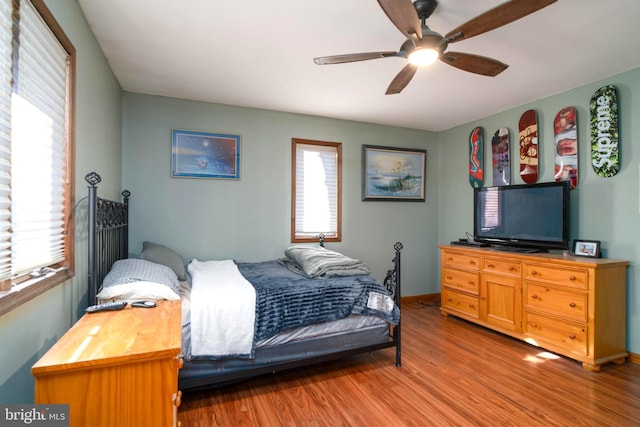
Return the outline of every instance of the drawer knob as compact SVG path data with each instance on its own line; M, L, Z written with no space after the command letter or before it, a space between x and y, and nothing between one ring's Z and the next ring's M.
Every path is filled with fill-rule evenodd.
M538 328L538 325L536 323L532 323L530 324L532 328Z
M448 257L447 260L449 261L453 261L453 258L452 257Z
M175 407L178 408L181 406L182 391L180 390L178 390L178 391L174 396L173 402Z
M447 298L448 303L449 302L453 302L452 298Z
M539 297L535 294L534 294L532 295L531 296L532 299L536 299Z
M495 265L493 264L488 264L487 267L490 268L495 268Z
M468 262L472 265L475 265L476 264L475 261L472 260Z
M569 335L569 337L571 340L575 340L576 338L576 336L572 334L573 335Z
M512 271L516 269L512 266L510 266L509 269L509 271Z
M576 306L576 304L572 302L568 305L572 308L575 308Z
M472 309L475 309L475 305L473 304L469 304L468 307Z
M577 278L575 276L571 276L568 278L572 281L575 281Z
M470 285L474 285L474 282L471 280L469 280L468 283Z
M533 270L532 269L531 274L535 276L536 275L538 274L537 271Z
M448 275L447 277L446 275L447 280L452 280L452 277Z

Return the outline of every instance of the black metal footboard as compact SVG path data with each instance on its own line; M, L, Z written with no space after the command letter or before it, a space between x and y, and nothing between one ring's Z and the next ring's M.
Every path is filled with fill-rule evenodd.
M401 309L401 252L403 248L403 244L397 241L394 245L395 255L393 260L394 268L387 271L387 274L383 283L391 295L399 309ZM392 342L396 348L396 366L401 366L401 322L402 314L401 314L397 325L393 325L391 334Z

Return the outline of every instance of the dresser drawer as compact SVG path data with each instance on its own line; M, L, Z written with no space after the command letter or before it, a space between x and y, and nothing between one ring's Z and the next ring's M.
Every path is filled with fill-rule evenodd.
M587 340L588 336L587 325L575 322L565 321L529 312L525 310L524 317L523 332L534 339L539 339L565 349L573 353L581 355L587 355ZM540 343L543 347L545 343Z
M482 262L482 271L489 273L504 275L515 277L520 277L522 268L520 262L516 261L500 259L488 258L484 258Z
M459 253L455 252L447 252L449 251L443 253L443 264L447 266L464 268L472 270L479 271L481 263L480 260L482 259L478 256L473 256Z
M478 297L475 297L455 291L445 287L442 287L442 306L465 314L474 318L479 318L479 301Z
M588 295L586 292L574 290L566 288L558 288L537 283L525 281L526 308L531 308L540 310L576 321L587 322Z
M538 264L525 264L525 279L529 279L554 284L582 289L587 289L588 283L588 271L584 269L559 268L559 266Z
M477 273L453 269L444 267L443 272L442 283L446 286L452 287L472 293L476 295L479 293L479 274Z

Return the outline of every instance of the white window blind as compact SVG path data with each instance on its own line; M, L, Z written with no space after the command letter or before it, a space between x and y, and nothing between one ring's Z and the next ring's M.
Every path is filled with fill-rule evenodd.
M17 72L14 62L13 91L11 98L11 173L10 178L11 208L11 273L14 278L35 269L64 261L65 197L67 161L66 156L66 127L67 109L68 55L30 1L22 0L20 6L18 55L14 50L13 56L18 65Z
M339 238L339 191L340 179L339 144L314 144L306 141L305 143L295 143L295 227L294 238L317 238L319 234L324 234L326 238Z
M10 1L3 1L0 5L0 282L7 282L11 277L11 193L10 181L11 167L11 86L12 44L12 22L11 13L12 9Z

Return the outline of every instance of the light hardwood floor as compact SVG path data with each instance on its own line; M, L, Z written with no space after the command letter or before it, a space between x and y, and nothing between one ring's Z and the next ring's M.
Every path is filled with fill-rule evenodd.
M394 349L387 349L342 360L262 377L224 388L184 394L179 412L182 427L228 426L542 426L640 426L640 365L605 365L600 373L586 372L578 362L548 354L540 349L453 317L441 317L438 307L412 302L403 306L403 365L398 369L394 364Z

